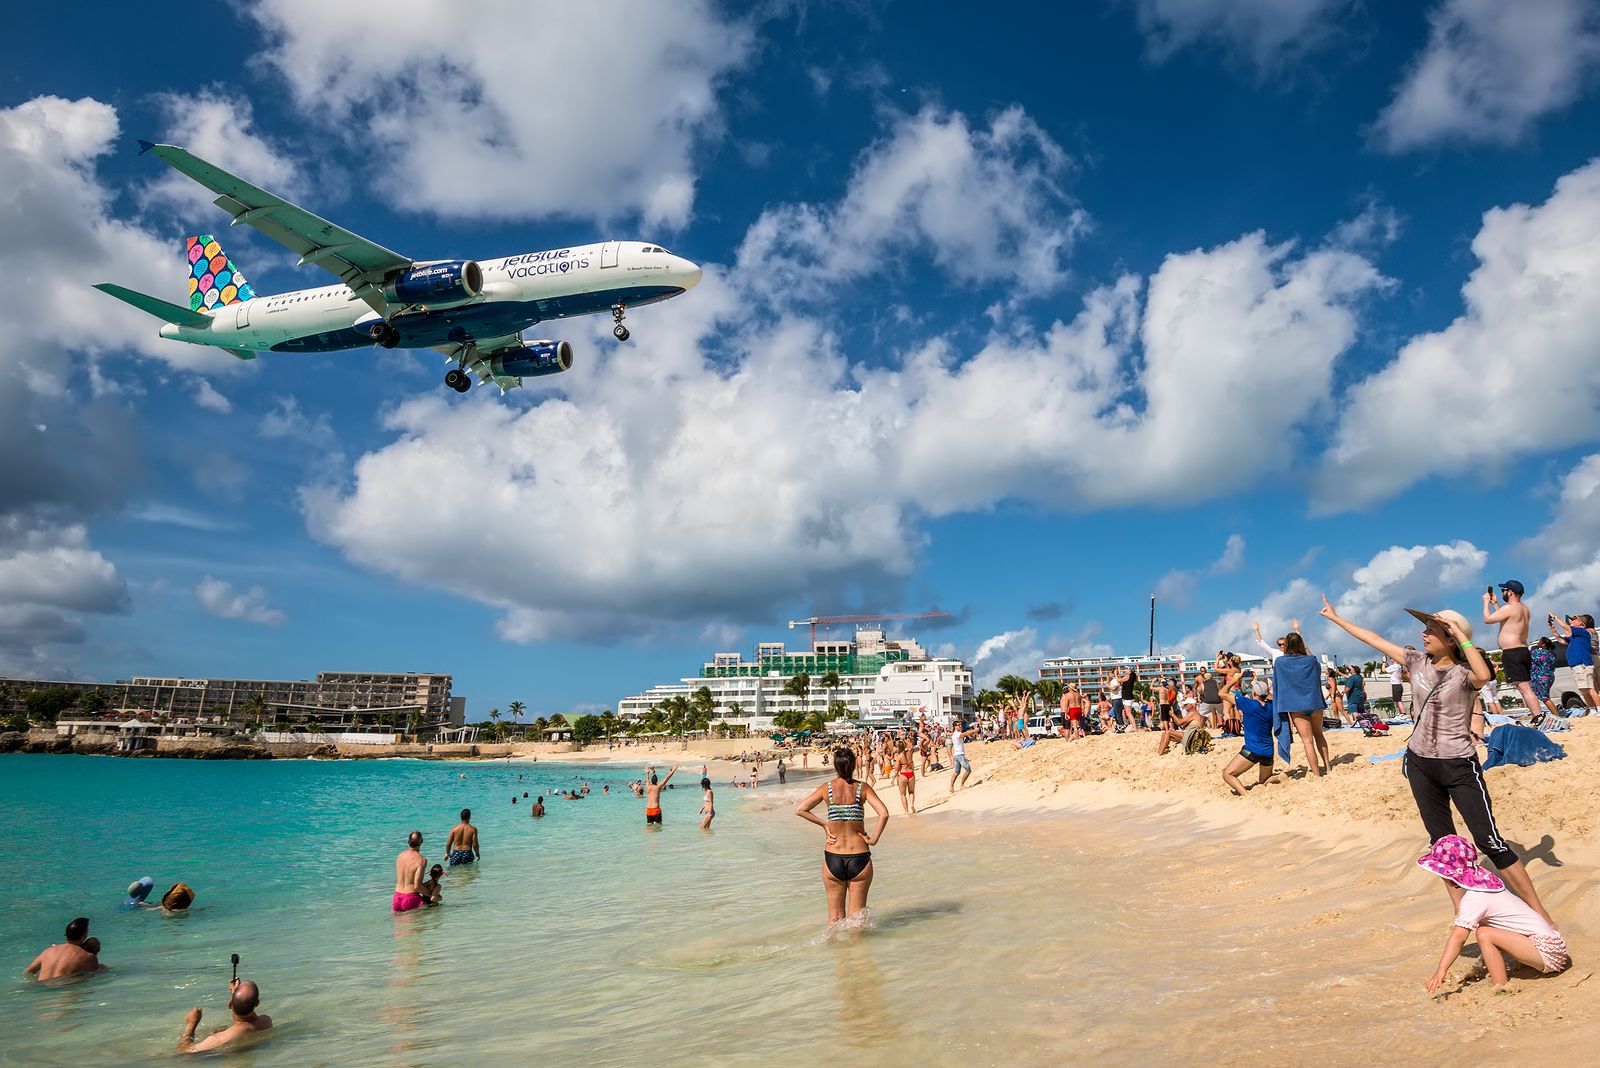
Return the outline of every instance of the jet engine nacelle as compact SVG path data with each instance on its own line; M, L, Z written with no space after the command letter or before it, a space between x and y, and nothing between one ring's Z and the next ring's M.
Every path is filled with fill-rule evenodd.
M383 288L383 296L392 304L421 304L440 307L463 303L478 296L483 291L483 274L480 266L476 261L456 260L417 266L405 271Z
M568 341L541 340L522 343L522 348L494 356L490 361L492 374L496 376L524 377L537 377L560 373L570 369L573 362L573 349Z

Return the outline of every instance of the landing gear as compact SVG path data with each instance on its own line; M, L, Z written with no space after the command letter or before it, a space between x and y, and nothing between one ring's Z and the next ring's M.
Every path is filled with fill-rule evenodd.
M470 374L459 368L453 368L445 374L445 385L459 393L466 393L471 387L472 383Z
M625 311L625 306L618 302L612 309L615 323L613 333L617 341L628 341L630 333L622 323Z
M397 330L387 321L379 321L372 324L369 328L369 335L375 343L387 349L395 348L400 340L400 336Z

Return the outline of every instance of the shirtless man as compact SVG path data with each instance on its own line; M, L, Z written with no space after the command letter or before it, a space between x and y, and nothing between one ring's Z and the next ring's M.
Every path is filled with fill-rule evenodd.
M424 902L421 889L427 859L419 852L424 837L420 831L415 830L409 834L407 848L398 855L396 863L396 882L391 910L396 914L421 908Z
M647 765L647 783L645 787L646 809L645 817L647 826L651 825L662 826L662 810L660 804L660 793L678 769L679 764L675 763L673 768L667 773L666 777L658 782L653 768Z
M260 999L259 989L253 982L235 978L229 984L231 996L228 1004L232 1015L231 1024L199 1042L194 1042L194 1033L202 1018L202 1010L198 1006L191 1009L186 1018L184 1029L178 1044L178 1053L198 1053L218 1048L250 1035L266 1031L272 1027L271 1017L256 1014Z
M82 944L87 937L90 922L88 918L78 916L65 927L65 939L63 943L51 945L40 953L26 969L24 974L35 975L41 980L50 980L82 973L93 972L102 969L96 956L84 949Z
M542 794L535 799L534 803L531 807L531 816L535 818L541 817L545 815L545 808Z
M1501 666L1506 681L1515 685L1523 700L1525 709L1530 713L1536 713L1544 703L1552 713L1556 710L1553 702L1540 702L1534 694L1531 683L1532 658L1528 643L1530 611L1522 601L1525 586L1519 581L1514 579L1501 583L1500 589L1505 598L1505 605L1498 605L1492 590L1486 591L1483 597L1483 622L1499 624L1497 644L1502 654Z
M447 855L447 863L451 866L470 864L481 858L477 829L471 823L471 810L463 808L460 813L460 823L449 832L446 845Z

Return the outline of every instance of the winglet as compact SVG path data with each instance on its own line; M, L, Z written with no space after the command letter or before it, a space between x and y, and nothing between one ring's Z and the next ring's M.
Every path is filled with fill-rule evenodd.
M156 146L155 143L141 139L137 141L137 142L140 147L140 154L147 152Z

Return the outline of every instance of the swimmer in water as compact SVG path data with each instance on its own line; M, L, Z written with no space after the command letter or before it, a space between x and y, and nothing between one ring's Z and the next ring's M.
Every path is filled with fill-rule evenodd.
M834 751L835 779L813 791L796 809L796 815L824 829L823 879L830 925L865 909L874 872L870 849L880 840L889 819L889 810L873 788L854 779L856 757L850 749L842 747ZM869 804L877 816L876 828L869 837L864 826L865 809ZM819 818L811 811L826 800L826 820Z

